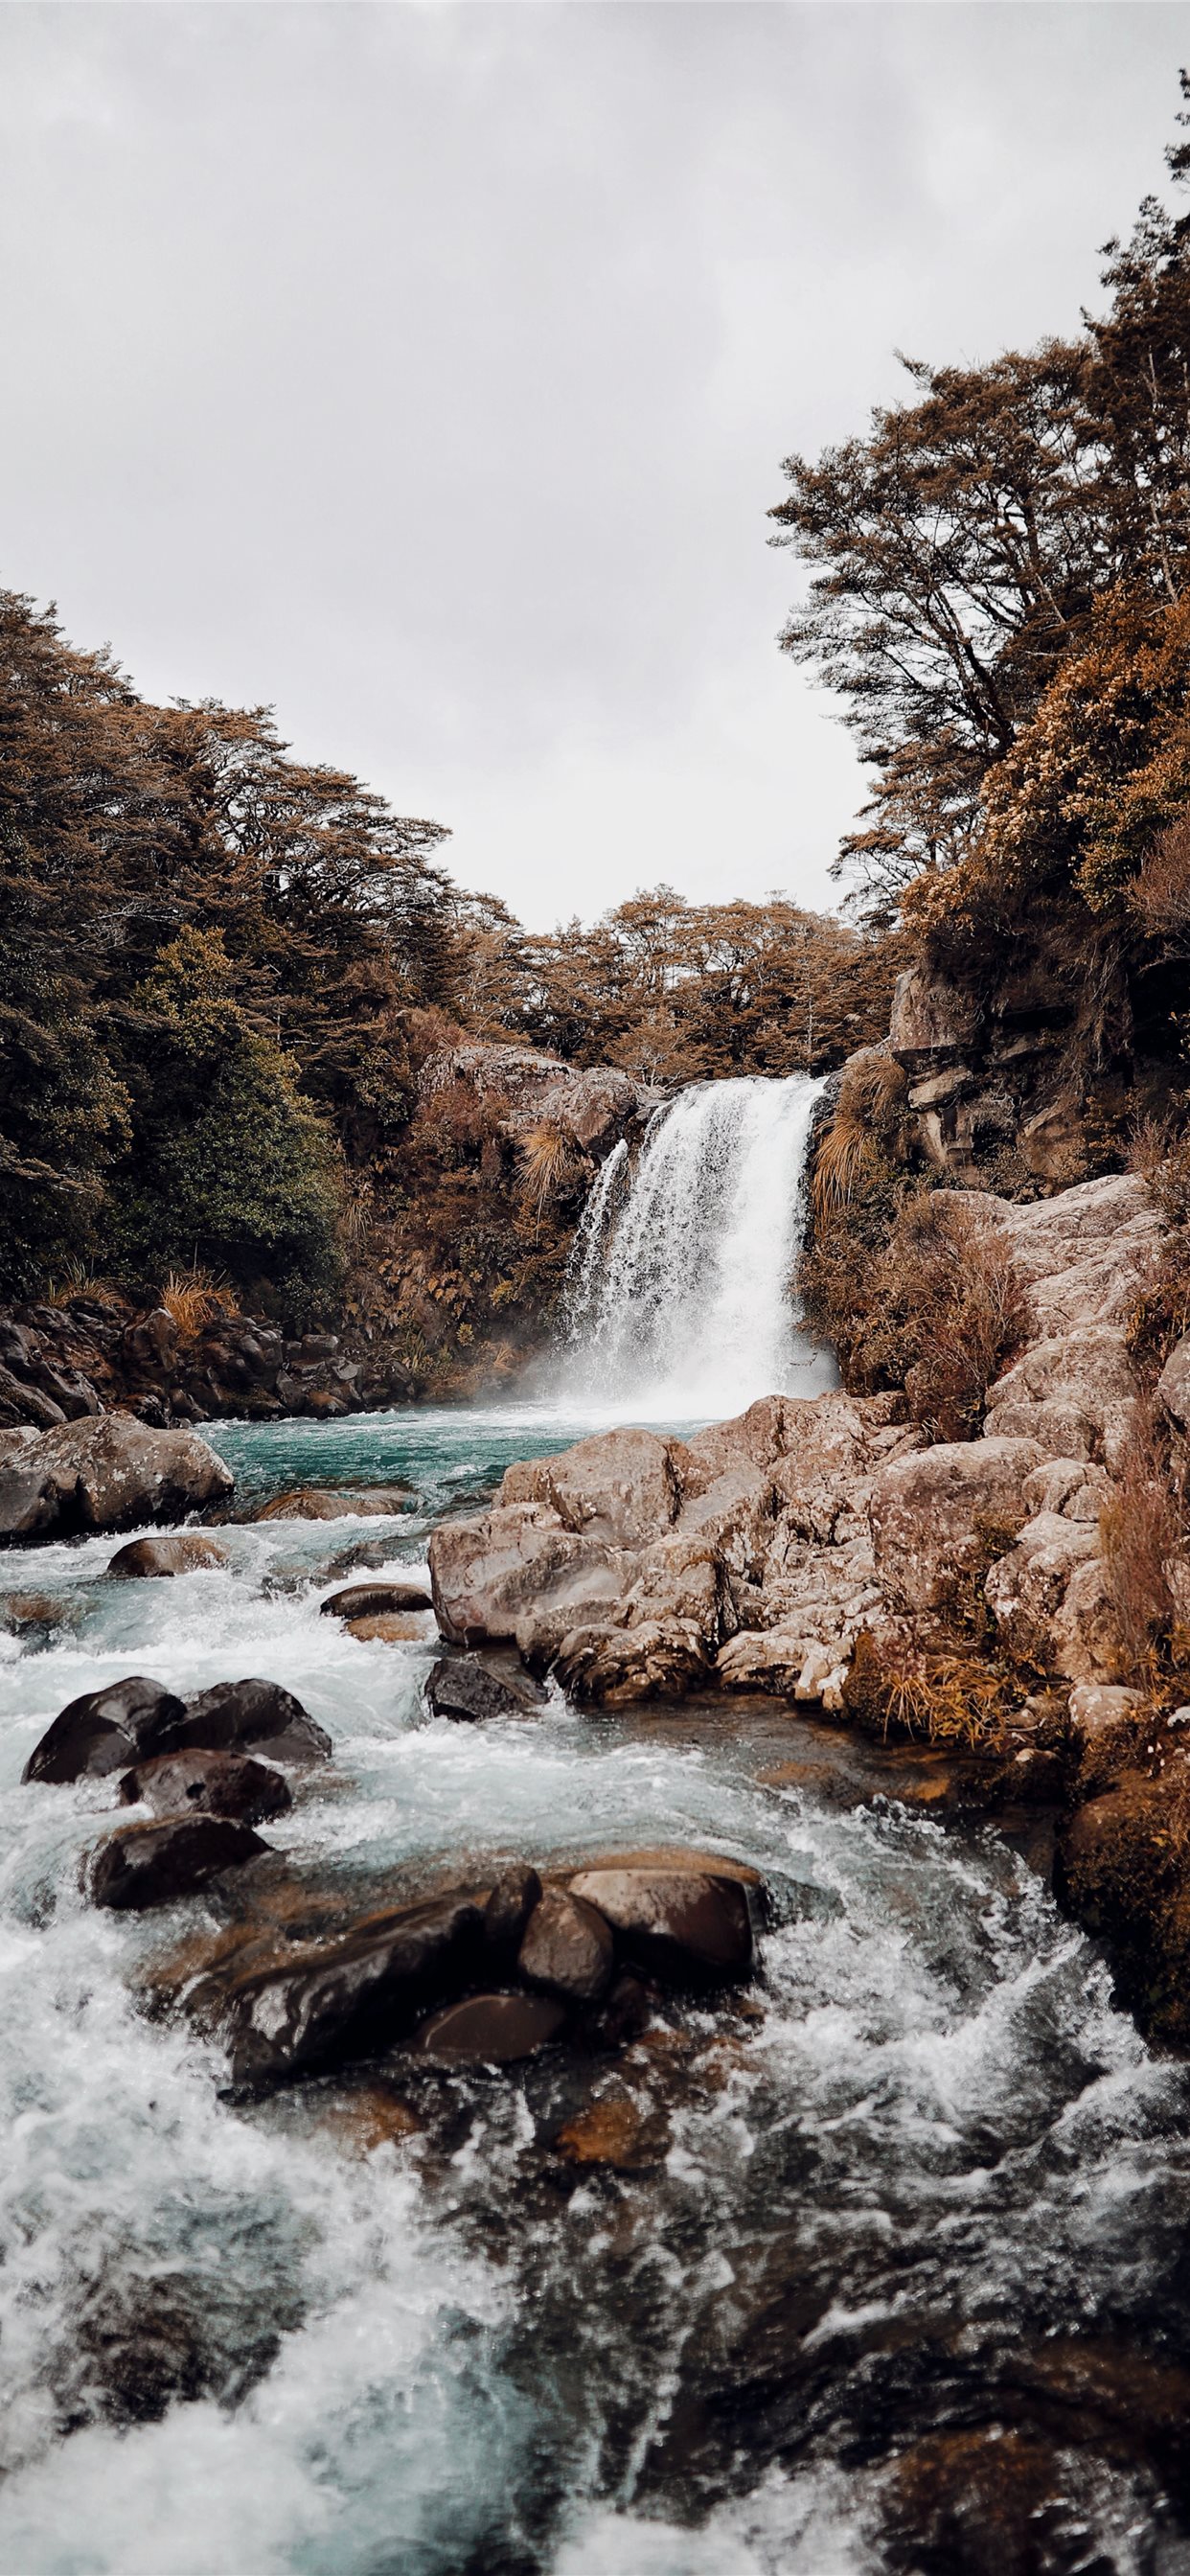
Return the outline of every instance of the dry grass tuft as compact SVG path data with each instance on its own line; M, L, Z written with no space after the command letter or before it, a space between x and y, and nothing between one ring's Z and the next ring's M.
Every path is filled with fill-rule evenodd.
M1185 1549L1184 1499L1166 1435L1153 1405L1138 1405L1134 1427L1099 1520L1100 1548L1125 1672L1150 1681L1173 1644L1177 1610L1170 1574Z
M226 1298L211 1273L200 1269L187 1272L170 1271L160 1294L160 1303L184 1335L192 1336L205 1324L228 1311Z
M543 1119L526 1131L519 1146L521 1188L530 1211L539 1218L548 1203L568 1187L575 1177L578 1165L574 1136L570 1130L557 1119Z
M858 1637L845 1689L847 1710L859 1723L884 1736L906 1737L970 1751L996 1737L1008 1712L1011 1694L1004 1674L974 1655L945 1650L927 1651L909 1644L885 1646L866 1630Z

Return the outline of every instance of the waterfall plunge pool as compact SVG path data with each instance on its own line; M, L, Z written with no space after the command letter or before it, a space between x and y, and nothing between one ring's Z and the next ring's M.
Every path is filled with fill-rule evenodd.
M1186 2576L1190 2080L1113 2010L1105 1967L1002 1835L907 1813L889 1798L855 1807L813 1785L831 1741L756 1702L600 1720L553 1702L536 1720L461 1728L427 1718L420 1690L431 1649L359 1644L318 1613L334 1558L357 1536L416 1566L430 1521L535 1444L525 1416L409 1416L218 1430L249 1495L312 1479L409 1479L417 1505L391 1522L233 1525L227 1573L109 1586L106 1540L9 1554L3 1589L60 1595L67 1621L38 1653L3 1640L0 1877L0 2367L4 2381L0 2562L19 2576L728 2576L874 2576L880 2571ZM683 2014L666 2042L622 2059L420 2079L374 2068L362 2093L325 2080L256 2106L222 2099L219 2054L180 2023L146 2017L133 1998L155 1957L194 1931L204 1901L138 1920L89 1912L76 1890L79 1857L112 1813L104 1782L69 1790L16 1785L35 1734L69 1696L133 1669L185 1688L255 1670L292 1686L334 1736L334 1757L270 1836L298 1868L376 1883L492 1859L688 1841L734 1854L822 1901L778 1914L746 2009ZM627 2096L639 2146L620 2168L567 2162L557 2140L575 2115ZM536 1419L536 1444L556 1447L580 1425ZM409 2116L385 2129L386 2081Z

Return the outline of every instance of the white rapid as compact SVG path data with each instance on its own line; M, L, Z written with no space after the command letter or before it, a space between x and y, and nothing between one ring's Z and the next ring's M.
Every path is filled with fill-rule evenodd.
M805 1075L781 1080L752 1077L692 1085L655 1118L634 1173L623 1145L608 1160L587 1206L572 1258L564 1386L572 1401L623 1407L661 1419L727 1416L772 1392L816 1393L834 1381L832 1363L800 1330L792 1277L804 1225L806 1151L819 1083Z

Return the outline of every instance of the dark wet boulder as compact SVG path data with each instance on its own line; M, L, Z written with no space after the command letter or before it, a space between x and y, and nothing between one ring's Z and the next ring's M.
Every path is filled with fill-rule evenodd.
M270 1849L248 1825L224 1817L200 1814L165 1818L160 1822L123 1826L105 1840L92 1855L87 1872L87 1890L95 1905L120 1910L148 1910L191 1894L228 1868L237 1867Z
M332 1521L352 1516L368 1517L395 1516L407 1509L413 1498L410 1489L403 1485L395 1483L384 1487L355 1490L307 1488L292 1489L276 1497L251 1515L255 1521L292 1520Z
M580 1872L571 1882L571 1897L584 1899L610 1922L622 1953L643 1969L671 1984L703 1986L747 1975L754 1951L747 1891L737 1878L713 1872L612 1866Z
M108 1577L119 1580L145 1578L169 1578L200 1570L223 1570L230 1562L227 1550L218 1542L197 1532L181 1532L128 1542L115 1553L106 1570Z
M515 1960L532 1914L542 1897L542 1883L536 1870L530 1866L515 1865L502 1871L490 1891L484 1911L484 1941L489 1951L511 1963Z
M350 1585L332 1594L320 1604L320 1614L334 1616L351 1623L364 1619L391 1614L426 1612L432 1608L430 1595L423 1585L406 1582L394 1581L381 1583L362 1582Z
M426 1702L434 1715L464 1722L480 1722L503 1716L522 1716L531 1714L544 1703L545 1696L526 1675L499 1675L477 1660L446 1658L435 1663L426 1682Z
M140 1741L144 1753L164 1753L187 1749L253 1751L265 1759L300 1765L322 1759L331 1752L331 1739L308 1714L294 1695L274 1682L249 1678L217 1685L188 1699L177 1711L142 1734Z
M216 2018L229 2046L233 2082L248 2085L283 2082L315 2068L381 2054L412 2029L429 2008L464 1989L482 1953L482 1912L473 1899L452 1897L368 1919L348 1935L247 1975L232 1985Z
M119 1795L126 1804L146 1803L157 1816L204 1812L254 1825L284 1812L292 1806L292 1792L281 1773L259 1760L239 1754L194 1749L150 1757L125 1774L119 1782Z
M28 1759L22 1775L24 1780L69 1783L86 1776L104 1775L132 1764L153 1729L183 1720L185 1712L182 1701L148 1676L132 1676L97 1692L79 1696L59 1713Z
M532 2056L562 2034L568 2018L564 2003L546 1994L479 1994L447 2007L420 2028L413 2044L418 2054L446 2064L503 2065Z
M613 1934L607 1919L593 1904L572 1893L551 1890L532 1911L518 1954L518 1973L526 1983L576 2005L599 2003L611 1983L615 1952Z
M191 1429L154 1430L125 1412L63 1422L36 1435L6 1433L0 1451L0 1541L132 1527L152 1521L177 1521L191 1511L227 1498L235 1481L226 1466Z

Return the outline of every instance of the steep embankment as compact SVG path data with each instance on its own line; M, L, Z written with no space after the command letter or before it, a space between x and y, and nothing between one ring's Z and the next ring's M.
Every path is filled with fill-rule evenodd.
M638 1137L657 1095L615 1069L579 1070L535 1049L474 1041L435 1051L422 1068L416 1106L398 1153L378 1157L356 1212L351 1269L322 1329L286 1334L265 1303L244 1311L231 1293L179 1283L163 1302L149 1307L103 1281L49 1303L37 1300L0 1313L0 1424L43 1427L122 1406L155 1425L228 1417L335 1416L401 1401L463 1397L510 1376L542 1344L560 1291L577 1214L602 1162L621 1139Z

